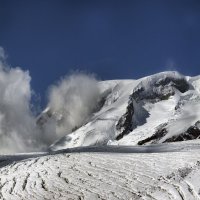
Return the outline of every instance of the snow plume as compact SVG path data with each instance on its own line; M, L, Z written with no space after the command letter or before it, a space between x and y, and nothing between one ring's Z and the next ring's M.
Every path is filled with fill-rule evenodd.
M60 137L65 135L85 123L97 106L100 95L100 91L96 80L93 75L88 75L81 73L76 73L62 79L58 84L51 87L49 91L49 107L54 117L48 120L45 126L46 130L45 133L47 134L52 133L56 133L56 135L50 137L52 142Z
M0 153L8 153L15 152L30 151L34 149L37 145L37 140L39 140L39 133L36 129L34 116L32 115L30 110L31 92L30 83L31 79L28 72L24 71L19 68L9 68L5 63L5 54L2 48L0 48L0 109Z
M35 151L40 151L46 149L51 143L85 123L95 109L97 105L100 93L97 82L93 76L79 73L76 73L63 79L57 84L51 87L49 91L49 101L48 105L52 115L42 126L38 122L38 118L33 114L35 105L31 105L33 94L30 84L31 78L28 71L24 71L18 67L16 68L10 68L6 63L6 56L4 50L0 46L0 153L26 152Z

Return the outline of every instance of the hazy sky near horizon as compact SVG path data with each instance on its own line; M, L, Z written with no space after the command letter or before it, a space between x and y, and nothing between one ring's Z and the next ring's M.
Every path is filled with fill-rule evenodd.
M162 71L169 70L177 70L184 74L191 75L196 75L200 74L200 0L134 0L130 1L126 0L100 0L98 1L80 0L0 0L0 44L5 50L8 56L7 62L14 67L19 66L25 70L29 70L32 78L32 88L43 97L49 85L53 83L61 77L73 70L81 70L97 74L100 79L117 79L136 78Z

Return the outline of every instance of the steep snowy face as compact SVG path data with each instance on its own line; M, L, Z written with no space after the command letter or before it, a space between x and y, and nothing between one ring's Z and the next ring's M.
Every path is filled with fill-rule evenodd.
M176 91L181 91L179 92L184 93L190 89L188 88L192 88L192 84L191 86L187 81L185 77L176 72L163 72L143 79L133 91L133 93L131 96L136 102L140 102L142 100L146 101L151 100L149 101L155 102L161 100L165 100L169 98L170 96L174 95Z
M145 108L145 104L149 103L154 104L160 101L164 100L168 100L169 98L177 93L184 93L190 89L188 88L194 88L186 80L186 78L176 72L164 72L159 74L158 74L145 78L134 88L133 92L130 96L130 99L128 104L126 113L121 117L117 125L117 129L120 133L117 138L117 140L121 139L125 135L129 133L138 126L145 124L147 119L150 115L149 111Z
M135 111L127 124L127 119L128 113L133 112L127 108L127 112L123 115L118 126L122 132L118 137L119 141L113 142L114 144L133 145L142 145L152 143L160 143L181 141L195 139L199 138L200 134L199 124L200 114L200 105L199 80L198 78L191 78L182 76L176 72L160 73L143 80L134 90L129 102L129 108L131 104ZM138 116L143 116L142 120L138 120ZM129 129L126 128L129 123ZM146 113L146 118L144 113Z
M79 74L74 74L61 80L58 84L51 87L49 94L49 101L48 108L43 112L41 116L38 117L37 123L41 128L43 133L48 141L45 141L50 144L59 138L67 134L72 132L83 125L83 124L87 122L91 115L99 109L98 106L102 102L99 102L101 97L100 94L100 90L98 86L98 83L94 77L85 74L81 74L77 73Z
M86 124L85 124L73 132L67 135L59 140L51 146L52 150L75 147L79 146L98 145L106 145L109 140L114 140L117 136L116 128L116 124L125 111L129 100L129 97L133 89L139 82L134 80L125 80L121 81L116 80L112 81L107 81L99 82L99 88L100 86L102 100L99 108L97 112L93 113L93 114Z
M198 138L200 133L199 132L200 108L200 85L199 78L197 77L192 78L181 75L177 72L164 72L136 80L125 80L107 81L99 82L100 94L100 99L98 108L83 125L78 128L57 141L50 147L51 150L55 150L80 146L117 144L118 145L143 145L151 143L159 143L179 141ZM45 117L41 118L45 122Z

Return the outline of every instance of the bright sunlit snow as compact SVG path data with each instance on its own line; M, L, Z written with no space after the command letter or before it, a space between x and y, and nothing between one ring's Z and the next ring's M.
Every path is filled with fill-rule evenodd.
M176 72L165 72L135 80L121 80L97 81L93 76L81 74L72 75L63 79L57 85L50 87L49 102L47 108L37 116L32 115L30 107L30 91L29 84L30 78L28 74L19 69L13 69L5 70L5 68L1 70L2 95L0 99L1 117L1 142L8 138L11 143L2 143L7 147L1 146L1 154L4 153L34 150L38 152L6 155L0 155L0 199L78 199L94 200L113 199L139 199L169 199L192 200L200 199L200 184L199 180L200 170L200 121L200 84L199 77L186 77ZM25 81L27 88L20 88L15 101L7 96L12 96L21 80ZM17 97L26 102L16 109ZM24 119L29 120L33 126L29 126ZM8 79L14 74L15 79ZM17 136L17 140L13 140L13 136ZM15 118L17 123L12 123ZM11 110L16 112L12 114Z

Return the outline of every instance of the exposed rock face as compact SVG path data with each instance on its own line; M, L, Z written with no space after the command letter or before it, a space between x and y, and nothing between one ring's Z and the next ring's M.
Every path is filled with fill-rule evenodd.
M127 108L126 113L121 117L116 126L116 129L120 132L116 138L117 140L121 139L125 135L129 134L133 129L139 125L143 125L146 121L146 118L149 116L148 113L143 106L146 102L155 103L159 101L168 99L171 96L175 94L176 90L177 90L182 93L186 92L187 91L192 87L187 81L184 76L183 76L176 72L171 73L173 72L168 73L167 72L163 73L157 74L141 81L135 89L134 89L129 101ZM149 140L153 140L160 135L164 134L165 130L162 134L162 130L161 132L157 132L152 138L148 138L147 141ZM136 111L136 107L138 111L137 113ZM140 120L137 119L139 118Z
M177 136L174 136L170 138L165 140L164 143L168 142L172 142L183 141L188 140L199 139L200 137L200 121L197 121L194 125L188 128L187 131Z
M40 115L39 115L36 121L36 124L40 127L42 127L46 122L47 124L47 122L49 119L50 118L53 116L52 111L48 108Z
M150 78L140 82L138 86L134 89L132 96L132 97L136 102L145 101L149 101L154 102L167 99L171 96L175 94L175 90L177 90L183 93L187 91L188 91L191 86L190 85L185 78L177 73L175 73L173 77L171 74L163 73L163 75L161 76L155 75Z
M168 124L164 123L166 124L161 124L157 129L157 130L153 136L152 134L152 136L138 142L138 145L143 145L149 143L155 144L160 139L166 135L167 131L166 126Z
M116 126L117 130L119 130L123 129L121 133L118 135L116 139L119 140L122 138L123 138L123 136L127 134L133 130L132 122L132 118L134 113L134 108L131 98L127 107L127 112L121 117Z
M53 112L50 107L47 107L46 110L41 113L38 117L36 121L36 124L40 127L38 128L44 129L45 126L48 121L52 121L56 124L54 125L59 125L63 123L64 119L62 113ZM98 103L97 101L97 105L94 109L94 113L99 111L103 106L105 104L106 98L110 93L111 92L110 90L106 90L100 97ZM73 132L78 129L81 125L80 126L76 126L72 128L71 132ZM87 122L86 120L85 124Z
M190 127L183 133L179 135L171 137L163 141L163 143L173 142L184 141L198 139L200 138L200 121L197 121L194 125ZM138 142L138 145L143 145L149 143L153 144L157 143L160 139L166 135L168 131L166 127L167 127L167 124L162 124L164 125L159 126L155 134L150 137L147 138Z

